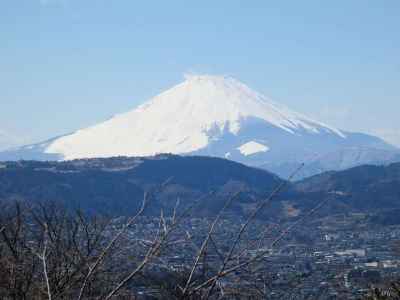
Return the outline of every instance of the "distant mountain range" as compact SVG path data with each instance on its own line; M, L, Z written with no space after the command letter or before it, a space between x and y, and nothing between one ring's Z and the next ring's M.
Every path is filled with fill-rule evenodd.
M381 217L382 222L400 222L400 163L383 166L361 166L343 171L323 173L294 183L286 182L275 175L261 169L249 167L226 159L192 156L160 155L154 157L144 158L121 158L76 160L64 162L46 162L28 161L0 163L0 199L5 200L16 199L30 201L56 201L72 208L81 208L89 212L116 215L131 215L140 205L145 191L150 192L150 201L146 213L152 215L159 214L161 209L170 214L178 199L180 199L180 210L197 202L196 207L193 212L195 216L211 216L218 212L230 196L237 194L230 209L230 213L239 216L247 215L256 204L267 196L279 185L285 184L285 187L264 210L259 217L265 219L276 219L295 218L310 210L326 199L330 201L320 210L320 216L333 214L362 213L374 214L378 217L390 214L391 218Z
M326 213L361 212L371 212L375 213L380 223L388 224L393 223L400 224L400 163L396 163L385 166L364 165L341 171L333 171L314 176L295 183L294 187L297 192L304 195L300 196L297 202L299 206L308 207L316 203L330 194L333 200L325 207Z
M291 110L252 90L242 83L230 77L202 75L187 77L185 81L155 97L132 111L114 117L100 124L34 145L30 145L0 153L0 160L34 159L39 160L67 160L85 158L101 158L117 156L149 156L161 153L168 153L190 155L202 155L226 158L252 166L264 168L286 178L301 162L307 165L299 176L303 177L330 170L339 170L362 164L384 164L400 160L400 150L378 138L367 134L346 132L307 117Z

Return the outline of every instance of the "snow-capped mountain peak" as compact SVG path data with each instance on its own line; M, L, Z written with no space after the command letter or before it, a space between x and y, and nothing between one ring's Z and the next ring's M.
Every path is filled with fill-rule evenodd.
M198 75L189 75L183 82L160 94L134 109L91 127L79 130L71 134L50 139L44 142L0 153L0 160L30 159L49 160L67 160L81 158L87 158L121 156L149 156L160 153L169 153L191 155L201 155L221 157L270 170L284 177L291 173L302 162L311 165L305 174L310 175L326 170L326 157L334 157L328 168L346 168L364 162L371 163L371 152L374 158L380 155L397 157L397 150L377 137L359 133L344 132L307 117L273 101L267 97L251 89L246 85L228 76ZM367 153L357 160L358 149L364 149L361 153ZM339 157L331 154L342 153Z
M164 92L133 110L123 114L118 115L107 121L89 128L83 129L55 141L46 149L46 153L61 153L65 159L70 159L86 157L105 157L119 155L142 156L160 153L190 153L206 147L214 139L218 139L225 131L237 136L244 122L249 117L263 120L276 127L293 134L303 131L318 134L321 130L345 138L344 132L307 118L276 103L264 96L252 90L244 84L230 77L207 75L192 75L186 77L185 81Z

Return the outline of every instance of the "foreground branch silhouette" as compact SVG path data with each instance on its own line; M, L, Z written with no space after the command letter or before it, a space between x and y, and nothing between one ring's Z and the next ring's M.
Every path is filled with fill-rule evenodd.
M54 202L32 204L24 201L3 202L0 218L0 298L5 299L105 299L136 299L142 297L144 290L155 298L164 299L230 299L267 298L270 288L270 278L261 268L265 255L280 243L300 224L306 221L330 200L323 200L274 237L267 248L263 249L259 239L250 240L248 235L258 216L287 185L286 181L280 184L263 200L255 203L254 208L237 228L229 231L232 236L228 238L219 237L227 232L225 221L233 204L241 195L241 189L225 199L222 207L209 222L208 229L204 232L193 230L187 224L191 220L193 212L211 193L183 206L179 198L168 215L162 207L157 217L146 216L145 212L157 195L171 180L150 191L145 192L142 203L132 217L115 219L100 216L87 215L80 210L72 211ZM271 233L276 225L259 228L259 238ZM150 221L157 226L146 235L139 229ZM181 253L181 261L177 268L173 261L174 253ZM293 173L292 177L301 169Z

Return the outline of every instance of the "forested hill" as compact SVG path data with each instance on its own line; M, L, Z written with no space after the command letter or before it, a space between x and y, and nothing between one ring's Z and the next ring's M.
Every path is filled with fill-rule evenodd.
M146 213L150 215L158 215L162 209L170 213L179 198L181 209L197 202L193 213L198 216L214 216L231 196L237 194L228 212L238 216L247 215L256 204L267 196L277 187L285 182L277 176L264 170L249 167L226 159L194 156L159 155L154 157L140 158L131 158L123 157L100 159L77 160L62 162L47 162L27 161L0 163L0 199L6 200L15 199L27 201L56 201L72 208L81 208L88 212L115 215L132 215L142 203L144 192L149 192L149 203ZM329 202L319 211L320 215L330 215L338 213L365 212L393 219L400 215L400 163L387 166L362 166L338 172L328 172L293 183L286 183L285 187L263 211L259 217L264 218L272 217L280 219L296 217L318 205L322 201L329 198Z
M160 155L155 157L141 158L129 158L123 157L100 159L77 160L64 162L46 162L28 161L3 163L0 167L0 199L22 199L30 201L59 201L70 207L79 207L87 211L123 215L131 214L140 206L145 191L150 191L151 198L147 212L159 214L161 207L168 210L175 206L178 197L183 206L201 198L196 214L213 214L220 208L229 196L239 192L238 200L232 206L233 211L238 213L242 212L247 204L252 203L267 195L283 181L279 177L261 169L251 168L241 164L220 158L200 157L185 157L173 155Z

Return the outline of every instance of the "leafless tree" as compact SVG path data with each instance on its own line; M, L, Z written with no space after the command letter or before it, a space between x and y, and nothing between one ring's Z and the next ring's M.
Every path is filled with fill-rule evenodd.
M328 200L321 201L317 206L306 213L295 222L283 229L279 226L264 225L256 239L248 234L259 215L286 186L288 182L283 182L267 197L256 204L253 210L222 245L220 235L228 234L224 219L233 202L237 200L240 191L227 198L223 207L210 222L206 232L190 231L185 224L203 198L193 201L191 205L181 207L178 199L170 215L166 215L163 208L155 219L158 223L152 235L144 237L130 235L134 226L139 224L148 204L169 181L154 190L146 192L141 207L124 221L97 216L86 215L80 210L72 211L53 202L30 204L24 202L4 203L0 219L0 299L105 299L136 299L141 296L136 287L145 286L150 290L154 288L154 297L174 299L266 299L271 291L271 278L262 268L263 260L270 250L278 245L299 225L321 208ZM177 251L185 253L189 256L178 268L168 261ZM262 247L261 242L266 235L270 235L268 247Z

